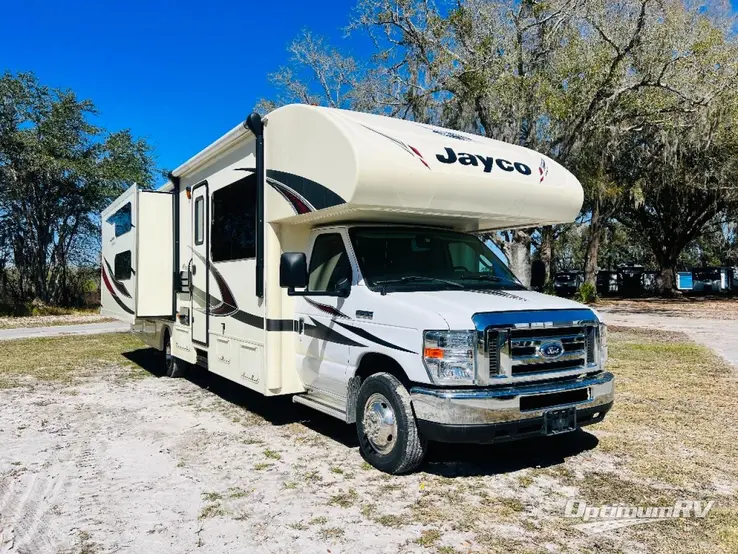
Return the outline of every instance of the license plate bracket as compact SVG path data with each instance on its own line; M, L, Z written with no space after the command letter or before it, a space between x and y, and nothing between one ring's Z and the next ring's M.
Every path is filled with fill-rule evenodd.
M543 415L544 424L543 427L543 434L549 436L570 432L576 430L576 407L546 411Z

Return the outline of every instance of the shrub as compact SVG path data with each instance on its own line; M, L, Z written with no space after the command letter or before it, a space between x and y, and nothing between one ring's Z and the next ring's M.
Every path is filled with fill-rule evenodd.
M586 303L596 303L598 300L596 286L590 283L583 283L579 288L575 294L574 299L579 302Z

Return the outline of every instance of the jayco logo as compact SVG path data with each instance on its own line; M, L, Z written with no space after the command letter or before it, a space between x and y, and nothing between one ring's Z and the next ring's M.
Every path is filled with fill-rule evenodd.
M516 171L525 176L530 175L532 172L529 166L520 162L511 162L505 159L479 155L475 155L461 152L457 154L452 148L445 147L445 155L437 154L436 157L439 162L447 164L459 163L466 166L473 166L477 167L481 164L485 173L491 173L495 164L502 170L508 172Z

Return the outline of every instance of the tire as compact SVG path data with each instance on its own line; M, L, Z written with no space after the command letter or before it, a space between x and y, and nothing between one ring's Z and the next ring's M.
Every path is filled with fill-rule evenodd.
M172 349L171 336L169 331L165 329L164 336L164 348L163 353L165 372L166 376L172 378L179 378L186 375L188 368L188 364L182 360L177 358L172 355Z
M388 373L378 373L367 378L360 387L357 400L357 415L356 424L361 453L366 461L381 471L391 474L400 474L412 472L420 466L427 451L427 442L418 432L408 391L397 378Z

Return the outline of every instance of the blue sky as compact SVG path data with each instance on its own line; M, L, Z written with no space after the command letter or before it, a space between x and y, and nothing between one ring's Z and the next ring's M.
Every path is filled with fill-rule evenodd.
M135 135L146 137L156 149L158 166L171 170L243 120L259 98L273 96L267 76L288 60L287 45L304 27L327 37L337 46L344 44L342 28L348 23L354 0L297 1L231 0L192 1L134 0L124 2L28 0L8 0L4 5L0 25L0 71L34 71L45 85L75 90L80 97L91 99L101 111L96 123L112 130L130 127Z
M0 70L34 71L45 85L74 89L80 97L92 99L101 113L95 122L111 130L131 128L135 135L146 137L155 148L160 168L173 169L244 119L260 97L274 96L266 76L288 60L287 45L304 27L328 38L333 45L360 55L361 42L344 39L342 30L348 22L356 0L319 0L315 1L283 0L182 0L178 2L162 0L131 0L126 2L81 0L6 0L0 19Z

